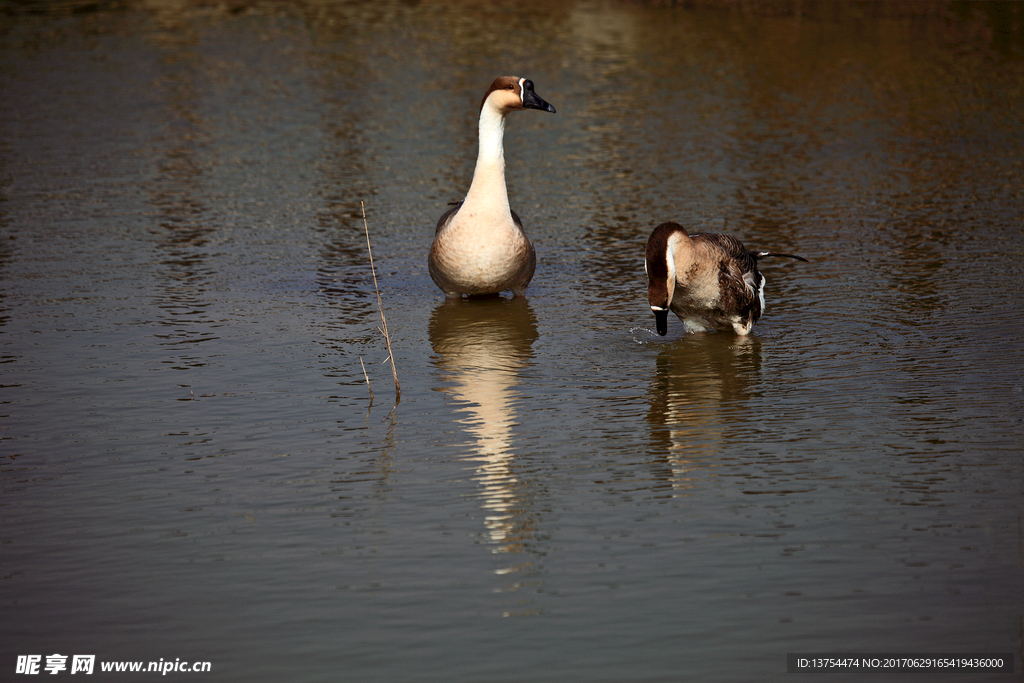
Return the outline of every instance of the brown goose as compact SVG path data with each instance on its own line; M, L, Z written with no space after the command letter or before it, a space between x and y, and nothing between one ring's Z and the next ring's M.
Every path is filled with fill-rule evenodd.
M510 209L505 181L503 139L506 115L512 111L534 109L555 113L555 108L537 95L532 82L524 78L508 76L496 79L482 99L479 123L479 151L472 182L465 199L440 218L429 254L428 265L431 278L448 297L495 294L510 288L515 296L523 296L535 270L536 258L534 246L524 232L519 217Z
M807 260L799 256L763 251L749 251L734 237L723 234L688 234L682 226L673 222L665 222L653 230L647 242L645 267L648 280L648 300L656 319L656 327L659 335L667 334L667 317L670 310L682 321L687 332L704 332L721 325L731 325L737 335L748 335L765 308L764 295L765 279L757 268L758 258L776 256Z

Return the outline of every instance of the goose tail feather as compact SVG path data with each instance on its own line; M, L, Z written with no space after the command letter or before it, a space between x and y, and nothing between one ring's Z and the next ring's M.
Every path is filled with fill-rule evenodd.
M773 252L765 251L759 251L755 252L751 252L756 258L771 257L783 257L790 258L805 262L809 261L805 258L797 255Z

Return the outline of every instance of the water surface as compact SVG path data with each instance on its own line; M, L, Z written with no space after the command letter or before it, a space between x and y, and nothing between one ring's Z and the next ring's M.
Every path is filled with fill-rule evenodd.
M378 681L700 681L784 680L787 652L1014 652L1016 674L941 673L908 679L1021 681L1024 405L1024 246L1024 13L1016 4L815 4L677 8L618 2L424 3L43 3L8 6L0 17L0 342L3 367L0 443L0 670L11 679L18 655L95 654L98 661L209 660L211 680ZM510 198L538 249L539 265L526 300L447 302L428 277L425 260L437 217L466 191L472 173L478 100L497 74L527 75L558 114L517 113L507 121L506 154ZM658 338L644 297L643 242L662 220L738 235L748 246L801 254L812 262L766 261L768 312L747 340L725 332L686 336L677 320ZM363 206L403 394L396 407L367 256ZM858 672L829 674L829 680L867 680Z

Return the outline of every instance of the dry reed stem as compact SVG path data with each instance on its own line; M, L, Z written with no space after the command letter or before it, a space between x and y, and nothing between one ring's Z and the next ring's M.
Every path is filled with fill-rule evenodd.
M373 394L365 367L362 359L360 356L360 361L370 396L370 404L372 407L373 399Z
M391 340L386 321L382 305L372 254L367 223L365 213L365 207L362 199L360 202L368 251L375 288L381 321L381 326L377 328L383 335L385 339L388 352L388 359L390 362L395 384L396 395L395 406L400 402L400 386L391 346Z

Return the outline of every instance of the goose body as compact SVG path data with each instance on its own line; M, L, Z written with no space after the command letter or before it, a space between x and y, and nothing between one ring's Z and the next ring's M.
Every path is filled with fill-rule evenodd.
M654 229L647 242L645 266L648 280L648 301L655 316L658 335L666 335L668 311L675 313L683 323L687 332L702 332L721 326L731 326L737 335L748 335L765 310L764 277L758 270L758 257L781 256L807 261L802 257L765 251L749 251L734 237L723 234L688 234L682 226L673 222L666 222Z
M536 258L534 246L524 231L520 219L510 208L505 181L503 139L506 114L523 109L537 109L554 113L555 108L536 95L531 80L509 76L496 79L483 98L480 111L478 156L472 182L464 200L440 217L429 254L428 265L431 278L448 297L495 294L510 288L515 296L523 296L535 270Z

